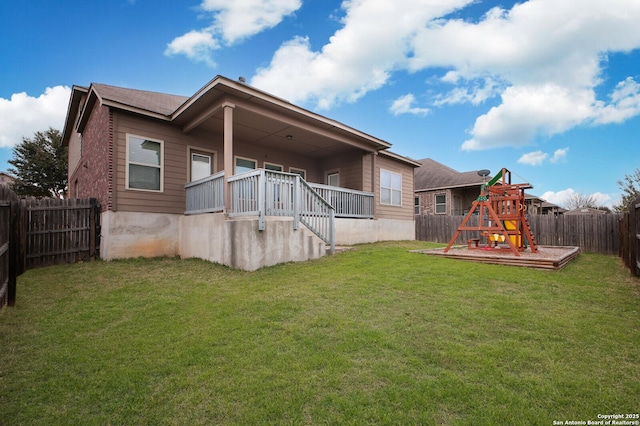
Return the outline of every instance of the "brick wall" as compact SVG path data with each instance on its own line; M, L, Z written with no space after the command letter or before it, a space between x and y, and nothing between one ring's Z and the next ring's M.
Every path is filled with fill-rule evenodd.
M77 167L71 176L69 185L71 197L84 198L94 197L98 199L103 211L112 209L112 198L113 190L112 186L113 160L113 131L112 114L107 106L101 106L97 101L94 106L89 119L82 135L82 155Z

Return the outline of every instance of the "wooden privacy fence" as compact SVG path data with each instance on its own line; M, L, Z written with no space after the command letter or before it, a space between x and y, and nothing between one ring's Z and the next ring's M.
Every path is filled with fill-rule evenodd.
M13 192L4 185L0 185L0 306L15 304L16 277L25 271L37 267L63 263L73 263L84 260L92 260L98 257L100 226L100 208L95 199L73 199L69 200L49 199L19 200Z
M37 267L63 263L74 263L79 261L96 259L99 245L99 208L96 199L71 199L65 200L53 199L23 200L25 230L24 234L25 242L25 270Z
M0 307L8 305L13 306L15 302L16 284L17 276L23 272L22 268L23 264L19 260L22 252L20 242L20 219L19 210L20 204L15 194L6 185L0 185Z
M531 215L527 217L535 241L540 245L565 246L579 246L582 251L609 254L618 254L620 245L619 226L621 215L615 214L605 214L601 215ZM448 243L465 216L423 215L416 215L416 240ZM478 238L477 231L463 231L456 241L456 244L465 244L468 238ZM471 218L469 222L471 226L477 225L477 216Z
M628 211L621 219L620 234L620 256L633 275L640 276L640 196L629 204Z

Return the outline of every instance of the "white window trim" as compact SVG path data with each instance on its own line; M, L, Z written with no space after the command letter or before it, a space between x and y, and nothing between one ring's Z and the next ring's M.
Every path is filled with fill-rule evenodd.
M254 164L254 170L257 169L258 165L258 161L255 159L241 156L235 155L234 158L233 169L234 167L233 174L235 175L237 174L236 169L237 160L239 159L253 162Z
M188 145L187 148L187 181L191 182L191 172L192 158L192 154L202 154L200 155L210 154L212 163L211 166L211 173L214 174L217 172L217 151L208 149L201 148L196 146Z
M158 139L127 133L126 136L126 155L125 178L125 187L127 190L159 193L164 193L164 141ZM130 139L131 137L155 142L160 144L160 163L158 166L145 163L131 162L129 158L130 154ZM129 164L139 165L149 167L156 167L160 169L160 190L137 188L131 188L129 184Z
M337 185L333 185L333 186L338 187L340 187L340 169L334 169L325 172L325 183L326 185L330 185L329 180L329 176L333 175L337 175L338 181Z
M435 193L434 196L434 214L442 215L446 215L447 213L447 193L445 192L441 192L439 193ZM445 202L443 203L439 203L437 202L438 196L444 196L445 198ZM438 206L442 206L440 205L444 205L444 212L438 212Z
M398 207L402 207L402 203L403 195L402 188L403 182L402 184L403 177L401 173L394 172L381 168L380 169L380 203L381 205ZM390 190L390 203L382 203L382 191L383 187L382 182L382 175L383 171L392 175L396 175L400 177L400 189L396 190L392 188L385 188ZM393 191L396 191L400 193L400 204L393 204Z
M268 169L267 166L278 167L279 167L279 169L278 171L284 172L284 166L280 164L263 161L263 168L267 170L271 170L272 169Z
M294 167L289 167L289 172L301 175L301 176L305 181L306 179L306 175L307 173L305 169L298 168Z

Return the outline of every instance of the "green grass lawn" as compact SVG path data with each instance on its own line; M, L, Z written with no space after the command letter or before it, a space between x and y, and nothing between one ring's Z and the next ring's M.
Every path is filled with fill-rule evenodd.
M554 420L597 420L597 415L640 412L640 282L630 276L616 256L582 254L560 272L471 263L408 252L433 245L421 241L357 246L355 250L313 261L272 267L246 273L198 260L160 259L85 263L32 270L18 278L17 306L0 311L0 425L367 424L552 425Z

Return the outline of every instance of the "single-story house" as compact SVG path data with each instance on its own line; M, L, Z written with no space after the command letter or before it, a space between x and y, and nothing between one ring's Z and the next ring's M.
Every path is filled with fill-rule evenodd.
M587 208L579 208L565 211L565 213L563 214L570 215L601 215L610 213L606 210L595 208L585 207Z
M239 81L218 76L191 96L179 96L99 84L73 87L63 132L63 141L69 153L69 196L75 198L96 197L101 205L101 257L107 259L143 256L167 256L198 257L240 269L251 270L283 262L318 258L336 246L396 239L414 239L413 190L415 161L389 151L389 143L339 122L307 110Z
M491 176L482 176L479 170L459 172L430 158L426 158L418 161L421 165L415 169L414 182L415 187L414 206L414 214L419 215L427 215L434 214L455 216L456 215L466 215L480 193L482 184L490 180ZM536 196L529 194L525 194L525 200L528 214L534 215L543 214L557 214L562 213L563 209Z

